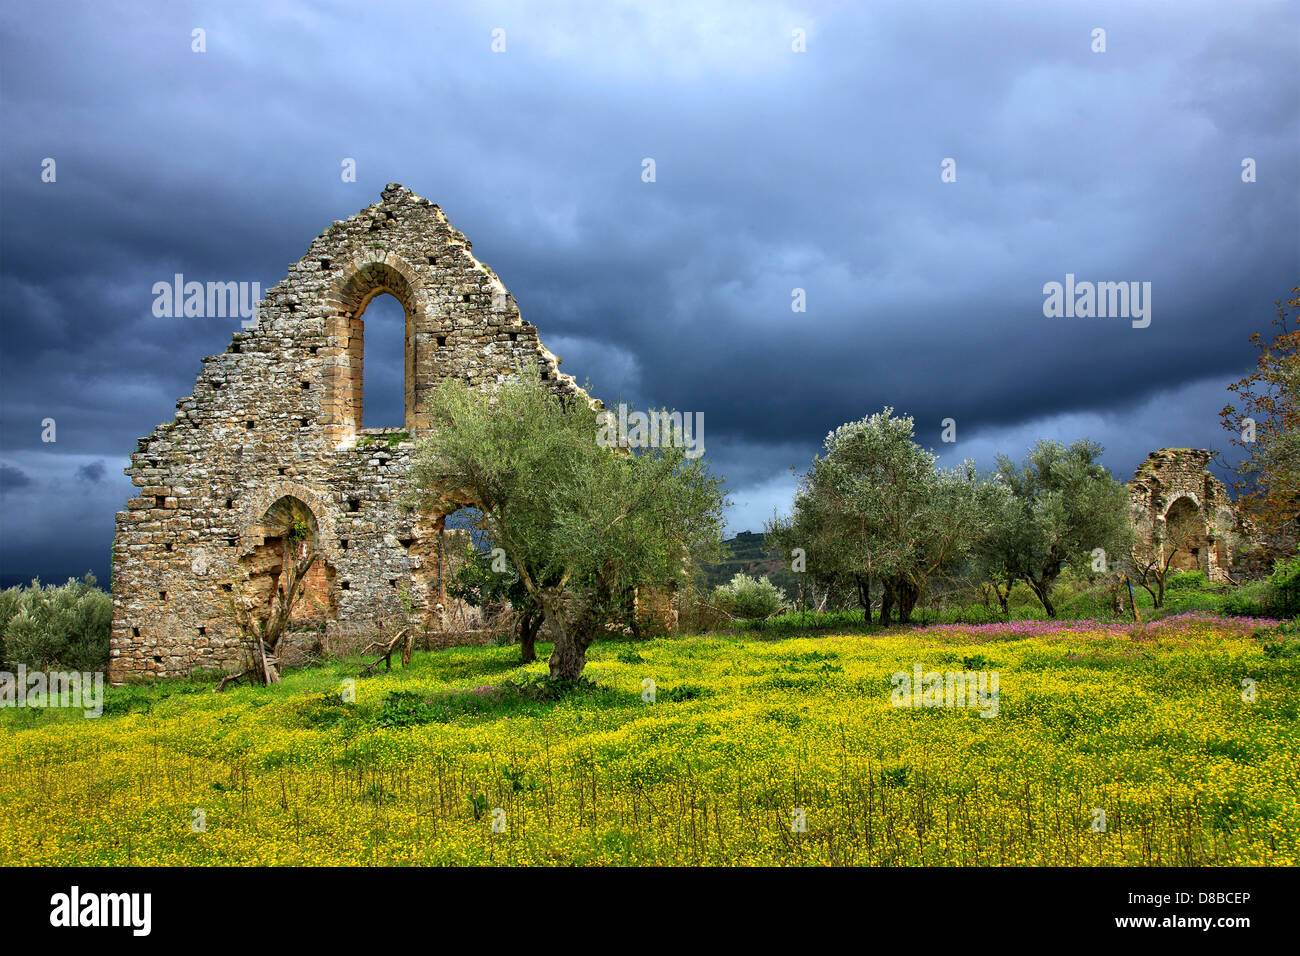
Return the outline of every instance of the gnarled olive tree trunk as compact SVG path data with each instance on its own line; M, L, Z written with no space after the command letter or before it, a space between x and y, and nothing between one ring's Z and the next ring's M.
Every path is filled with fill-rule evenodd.
M533 662L536 658L535 642L537 634L543 621L543 616L540 612L530 609L520 612L518 627L518 637L521 648L521 658L524 663Z
M899 602L899 622L904 625L910 623L912 613L919 597L919 588L913 583L906 579L901 579L897 585L897 590Z
M590 610L568 607L564 598L544 597L541 602L545 619L554 637L553 651L549 660L550 676L553 680L577 681L585 666L585 653L589 646L594 642L600 631L598 619Z
M855 574L854 576L859 603L863 610L866 625L870 625L872 621L871 600L870 596L871 588L871 582L870 575Z
M1026 575L1025 580L1031 590L1039 600L1049 618L1056 618L1057 610L1051 598L1051 591L1057 575L1045 570L1040 577L1036 578L1031 575Z
M886 579L882 583L883 587L881 601L881 608L879 620L880 625L888 625L892 622L893 610L896 599L896 587L891 580Z

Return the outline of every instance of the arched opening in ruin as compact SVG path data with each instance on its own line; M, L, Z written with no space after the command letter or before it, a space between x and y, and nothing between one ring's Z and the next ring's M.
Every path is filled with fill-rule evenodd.
M425 625L432 629L473 629L483 626L484 619L496 610L493 605L484 606L482 596L488 576L495 573L492 566L493 546L489 534L483 526L482 513L470 504L445 514L430 514L417 526L409 552L417 561L412 574L416 590L422 595L426 610Z
M493 564L493 544L480 510L470 504L442 517L440 543L443 589L447 596L445 617L453 628L481 628L491 616L501 609L502 602L492 593L490 600L486 584L497 576L505 566L503 560Z
M256 606L270 609L275 592L281 588L283 575L302 554L304 548L317 548L319 540L316 517L309 506L296 497L283 496L271 505L250 532L260 543L240 559L240 567L249 574L243 594L254 601ZM322 625L338 615L334 592L334 571L320 554L306 573L302 594L291 610L290 619L294 623Z
M1207 569L1209 542L1205 523L1198 505L1190 497L1184 496L1177 499L1165 513L1165 531L1163 545L1165 549L1176 549L1170 568L1180 571L1192 571Z
M360 318L363 342L362 427L367 428L404 428L406 423L406 382L408 371L406 367L406 313L400 302L392 294L382 293L373 298L364 308Z
M431 383L431 355L417 330L418 318L414 288L406 276L389 264L374 262L352 271L337 290L334 313L327 323L332 343L323 350L325 392L322 409L327 438L338 443L350 439L364 427L399 427L410 432L418 405Z

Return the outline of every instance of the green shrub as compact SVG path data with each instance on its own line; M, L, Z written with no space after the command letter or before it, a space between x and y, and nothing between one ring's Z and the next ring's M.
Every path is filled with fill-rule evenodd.
M4 633L8 624L18 612L22 604L22 589L14 587L0 591L0 665L7 660L5 653L4 640Z
M1166 590L1194 589L1198 590L1204 588L1207 583L1205 573L1199 571L1187 571L1175 572L1169 575L1166 580Z
M340 693L333 692L310 696L292 706L304 726L313 728L322 729L343 726L352 719L353 713Z
M758 621L765 620L777 612L785 601L785 594L765 576L756 579L738 572L728 583L718 586L713 593L714 600L729 613L745 621Z
M1226 597L1223 603L1223 610L1228 614L1242 616L1265 616L1274 600L1268 581L1257 581L1244 584Z
M99 589L94 575L89 573L80 581L71 579L63 585L42 587L37 579L27 588L12 587L0 593L0 660L11 669L21 664L31 668L88 671L102 670L107 666L113 605L111 595Z
M1232 591L1223 601L1223 610L1228 614L1248 616L1281 617L1293 617L1300 609L1300 558L1294 557L1290 559L1277 561L1268 579L1246 583Z
M382 708L376 722L381 727L401 727L421 725L436 719L439 715L435 710L434 700L414 691L391 691L383 701Z
M1058 603L1058 616L1064 619L1100 619L1111 618L1115 615L1110 590L1104 585L1094 585L1070 594Z
M1176 591L1166 591L1164 603L1159 610L1160 615L1180 614L1195 611L1201 611L1213 614L1228 613L1226 605L1236 590L1213 589L1208 588L1204 590L1181 589ZM1141 594L1138 603L1145 604ZM1145 608L1154 614L1154 609Z
M1268 581L1274 597L1275 612L1285 616L1291 616L1300 611L1300 553L1288 559L1277 561Z

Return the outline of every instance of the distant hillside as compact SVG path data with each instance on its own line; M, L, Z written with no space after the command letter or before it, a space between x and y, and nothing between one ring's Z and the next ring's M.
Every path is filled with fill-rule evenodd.
M723 542L730 555L723 560L705 568L705 579L710 589L729 580L739 571L756 577L766 575L792 599L797 595L796 577L789 569L788 561L784 560L776 551L767 547L764 534L745 531Z

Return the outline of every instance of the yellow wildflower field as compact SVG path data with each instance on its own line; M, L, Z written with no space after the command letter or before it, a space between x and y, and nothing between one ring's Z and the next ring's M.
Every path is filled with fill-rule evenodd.
M765 640L723 635L597 644L588 655L587 683L557 701L524 678L545 673L545 661L520 668L514 646L418 653L412 666L357 680L356 660L292 673L274 688L236 687L218 695L199 682L113 690L99 719L58 711L0 710L0 862L9 865L484 865L497 864L694 865L1291 865L1300 857L1300 660L1295 645L1266 623L1186 616L1139 628L1078 622L942 627L884 634ZM997 707L897 706L900 677L921 673L997 674Z

